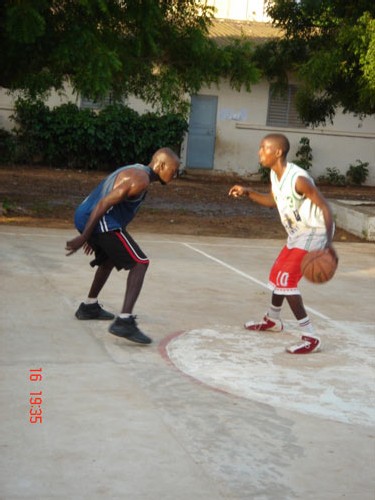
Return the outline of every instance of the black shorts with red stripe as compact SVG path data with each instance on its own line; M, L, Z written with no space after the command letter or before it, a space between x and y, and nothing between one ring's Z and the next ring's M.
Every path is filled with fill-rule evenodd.
M149 264L149 259L143 252L139 246L126 230L117 230L104 233L96 233L92 234L88 241L95 253L95 259L89 263L92 267L101 265L110 260L118 270L123 269L127 270L132 268L135 264L139 263L147 265Z

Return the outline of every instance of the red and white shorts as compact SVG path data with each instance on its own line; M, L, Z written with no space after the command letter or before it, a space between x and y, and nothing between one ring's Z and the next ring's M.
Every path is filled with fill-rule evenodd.
M301 266L302 259L307 253L307 251L299 248L292 248L290 249L286 246L284 246L273 265L270 272L268 286L275 294L282 295L295 295L300 294L298 287L298 283L302 277Z

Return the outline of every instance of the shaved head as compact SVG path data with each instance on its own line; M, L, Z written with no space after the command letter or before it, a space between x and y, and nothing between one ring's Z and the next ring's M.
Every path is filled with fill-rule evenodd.
M154 154L152 158L152 162L154 162L158 160L164 162L168 162L172 161L180 163L180 160L176 153L170 148L166 147L165 147L158 149Z
M290 145L289 141L286 136L282 134L272 133L274 134L269 134L264 137L264 140L267 140L272 142L275 146L277 148L282 150L284 159L286 157L290 149Z
M167 147L164 147L157 150L152 157L151 161L149 165L158 177L161 184L167 184L177 175L180 164L180 160L178 156L172 149Z

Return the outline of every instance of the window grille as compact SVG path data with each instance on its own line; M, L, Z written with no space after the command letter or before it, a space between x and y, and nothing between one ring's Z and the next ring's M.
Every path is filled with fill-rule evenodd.
M305 128L304 124L300 118L296 108L296 104L295 99L297 91L297 86L293 85L288 85L287 92L282 94L274 92L272 88L270 88L269 93L267 120L267 126L297 128Z
M83 96L81 98L80 108L85 109L99 110L113 103L112 97L109 93L109 95L100 101L94 101L90 99Z

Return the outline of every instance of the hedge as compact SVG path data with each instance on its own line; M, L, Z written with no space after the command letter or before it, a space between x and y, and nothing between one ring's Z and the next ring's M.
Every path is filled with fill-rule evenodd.
M188 125L184 117L177 114L159 115L151 112L141 115L127 106L120 104L109 105L99 112L80 108L71 102L51 109L41 101L18 99L15 105L15 111L12 117L15 124L12 137L4 132L4 139L1 143L2 134L0 132L0 152L3 145L3 158L17 163L40 164L66 168L112 170L119 166L138 162L148 164L154 151L161 147L171 147L178 152ZM13 145L7 149L7 143Z

